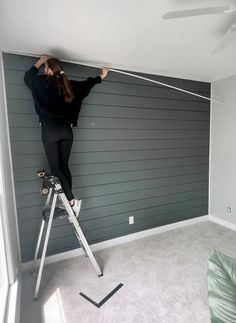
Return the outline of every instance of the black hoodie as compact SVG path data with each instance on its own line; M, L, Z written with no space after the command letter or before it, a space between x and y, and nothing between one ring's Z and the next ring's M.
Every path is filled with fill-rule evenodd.
M61 125L65 124L70 125L77 126L77 121L81 107L82 101L90 92L94 85L101 82L102 80L100 76L94 78L90 77L85 81L78 81L70 80L73 91L75 97L72 102L65 102L63 93L61 93L57 87L52 86L51 82L51 78L45 75L39 75L39 70L33 65L25 74L24 79L25 83L29 88L31 90L34 102L35 109L39 117L39 122L49 125Z

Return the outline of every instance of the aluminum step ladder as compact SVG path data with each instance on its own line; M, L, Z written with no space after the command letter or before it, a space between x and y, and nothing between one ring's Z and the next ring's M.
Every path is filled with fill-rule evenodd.
M67 217L70 223L74 226L75 234L78 239L79 243L86 255L90 260L98 276L101 277L103 274L92 252L76 217L71 206L64 193L58 178L54 176L48 176L44 170L37 172L37 175L43 180L41 192L42 195L48 196L46 202L45 207L43 211L43 217L39 234L34 258L34 274L37 266L37 261L40 247L44 230L46 223L46 233L38 272L36 286L34 295L34 299L37 299L39 291L43 270L47 248L51 230L53 219L59 218L63 218ZM61 207L56 207L57 199L59 199L59 203ZM51 207L49 207L51 202Z

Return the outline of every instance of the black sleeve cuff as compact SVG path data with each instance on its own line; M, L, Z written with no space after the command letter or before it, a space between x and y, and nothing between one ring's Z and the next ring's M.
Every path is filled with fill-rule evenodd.
M38 72L39 69L37 67L36 68L34 64L31 68L32 71L37 72Z
M94 82L94 84L97 84L102 82L102 80L101 76L96 76L98 77L93 78Z

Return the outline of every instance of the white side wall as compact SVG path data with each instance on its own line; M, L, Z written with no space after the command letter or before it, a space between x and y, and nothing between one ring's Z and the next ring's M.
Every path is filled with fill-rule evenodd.
M221 221L225 221L233 227L235 227L236 221L236 75L225 79L213 82L212 85L212 98L221 101L223 104L212 103L211 116L211 141L210 164L210 195L209 214ZM231 207L231 213L227 213L227 207Z

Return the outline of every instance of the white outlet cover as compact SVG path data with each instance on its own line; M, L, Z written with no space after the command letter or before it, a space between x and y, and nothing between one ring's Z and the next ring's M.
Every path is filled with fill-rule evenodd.
M134 218L135 217L131 216L129 218L129 224L133 224L134 222Z

